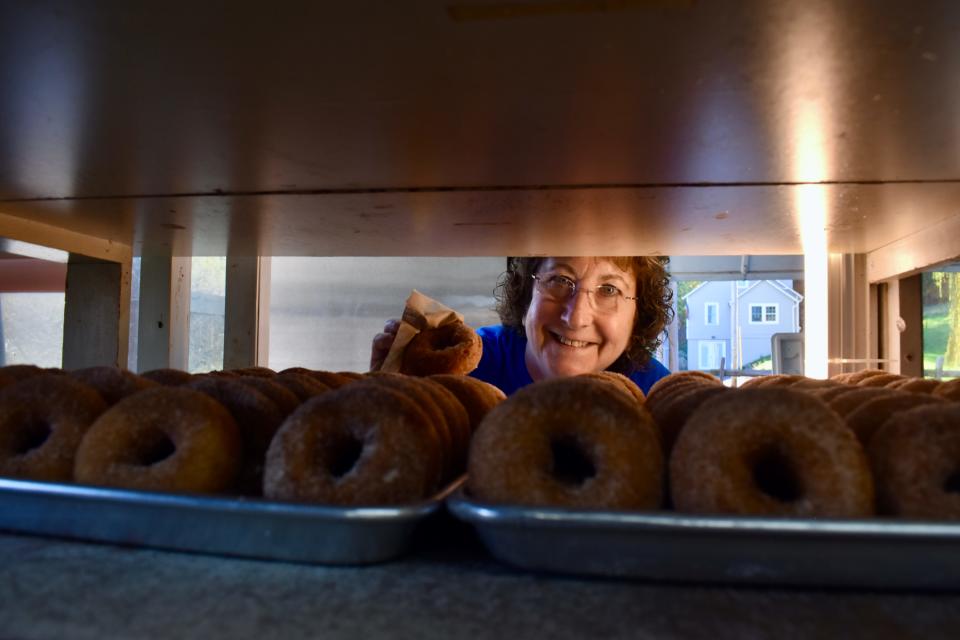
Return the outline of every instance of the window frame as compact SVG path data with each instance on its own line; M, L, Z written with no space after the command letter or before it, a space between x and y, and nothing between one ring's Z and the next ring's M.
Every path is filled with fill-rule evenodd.
M719 302L704 302L704 326L719 326L720 322L719 313ZM709 310L712 306L715 310L714 322L710 322Z
M757 325L768 325L779 324L780 320L779 303L771 302L763 302L759 303L748 303L748 311L747 316L748 320L748 324ZM753 311L756 307L760 309L760 320L754 320ZM767 320L767 311L771 309L774 311L774 320Z

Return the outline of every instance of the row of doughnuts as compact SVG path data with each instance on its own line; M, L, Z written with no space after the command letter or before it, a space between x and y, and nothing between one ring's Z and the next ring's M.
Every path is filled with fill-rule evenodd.
M635 402L631 411L587 377L537 383L519 392L491 412L479 428L470 451L468 488L479 499L500 503L607 508L671 508L682 512L839 517L864 517L876 514L923 518L960 519L960 403L953 401L957 382L907 386L916 391L873 387L860 384L872 374L826 381L793 376L768 376L741 389L730 389L708 373L690 371L673 374L657 382L643 401ZM509 447L502 446L509 434L516 434Z
M170 368L138 374L114 367L94 367L71 372L20 365L0 369L0 475L55 481L71 481L146 490L234 493L339 504L405 502L422 498L463 472L471 431L485 413L504 396L491 385L460 375L441 375L419 378L397 374L316 371L299 367L278 372L259 367L194 375ZM403 490L377 494L363 485L401 485L395 479L417 465L425 478L413 494L408 481ZM287 467L303 462L303 455L313 456L309 473L289 473ZM377 455L391 457L394 466L378 476ZM332 489L325 494L315 489L322 477ZM319 443L321 450L301 444L306 442Z

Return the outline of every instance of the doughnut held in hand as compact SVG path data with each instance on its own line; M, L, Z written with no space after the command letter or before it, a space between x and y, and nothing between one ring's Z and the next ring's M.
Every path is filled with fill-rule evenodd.
M482 343L478 334L469 326L461 322L453 322L434 328L423 329L405 347L402 359L401 372L409 375L424 376L436 374L466 374L474 370L479 363L482 353Z

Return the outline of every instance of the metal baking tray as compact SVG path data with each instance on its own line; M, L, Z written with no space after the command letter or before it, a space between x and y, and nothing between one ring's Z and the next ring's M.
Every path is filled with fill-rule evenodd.
M340 507L268 501L264 499L150 492L0 478L0 529L15 532L193 552L299 562L344 565L361 565L385 561L402 554L410 546L415 526L442 507L443 500L462 482L454 483L430 499L413 505L373 507Z
M593 511L556 508L538 508L484 504L471 500L462 487L447 498L447 506L454 516L473 525L493 557L518 568L578 575L685 582L885 589L960 589L960 524L884 519L857 520L797 519L735 516L696 516L670 512Z

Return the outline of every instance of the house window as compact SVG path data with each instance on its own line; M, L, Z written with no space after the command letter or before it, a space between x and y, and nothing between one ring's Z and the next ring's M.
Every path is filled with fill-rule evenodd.
M721 364L721 359L726 357L726 345L725 341L718 340L716 341L700 341L698 349L698 365L700 369L719 369Z
M749 322L752 324L777 324L779 321L779 305L774 303L762 303L758 304L749 304Z
M706 302L704 305L704 325L719 325L719 303L715 302Z

